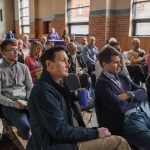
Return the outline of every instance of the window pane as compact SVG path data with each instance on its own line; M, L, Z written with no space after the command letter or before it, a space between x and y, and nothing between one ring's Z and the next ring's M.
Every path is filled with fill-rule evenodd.
M25 17L21 18L21 24L24 25L29 25L29 17Z
M90 0L69 0L70 2L70 7L68 8L75 8L79 6L79 5L86 6L90 6Z
M29 26L22 26L22 33L30 33L30 29Z
M21 17L24 16L29 16L29 8L24 8L20 10L20 13Z
M20 8L29 7L29 0L20 0Z
M135 19L146 18L150 18L150 10L149 12L150 6L150 2L140 2L142 3L137 3L135 6L135 11L136 11L135 15Z
M70 26L71 34L80 34L87 35L89 33L88 29L89 31L89 26L87 25L72 25Z
M89 20L89 7L83 7L85 8L80 7L78 8L69 10L68 13L68 21L71 22L88 22Z
M147 23L137 23L136 26L136 35L150 35L150 23L146 22Z

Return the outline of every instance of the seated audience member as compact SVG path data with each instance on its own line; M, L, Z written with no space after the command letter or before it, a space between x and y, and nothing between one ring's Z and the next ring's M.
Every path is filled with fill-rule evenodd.
M43 49L45 49L47 41L47 37L46 36L42 36L40 39L40 41L43 47Z
M96 64L97 59L98 49L95 45L95 37L92 36L88 38L88 45L84 46L82 54L85 61L87 65L92 64Z
M23 45L23 41L19 39L17 42L18 44L18 62L23 63L24 63L24 54Z
M82 56L78 54L76 54L77 50L77 47L75 43L71 42L67 45L68 55L68 59L69 57L68 61L70 65L69 72L74 73L81 74L81 72L84 73L82 72L87 72L88 70L87 66Z
M131 65L131 61L129 60L128 51L125 51L122 53L126 66L130 66Z
M75 34L71 34L70 37L70 42L72 42L76 44L77 48L77 53L81 53L82 52L82 48L80 44L76 41L76 37Z
M89 84L87 85L90 85L90 83L89 76L87 72L88 72L88 68L82 56L83 55L77 54L76 55L77 49L77 47L75 43L71 42L67 45L68 55L68 61L70 65L69 69L69 73L75 73L79 76L81 85L81 87L85 87L85 79L87 84L88 82Z
M70 43L70 39L69 35L65 35L64 38L64 46L66 46Z
M88 45L87 38L88 37L82 37L81 39L81 43L82 47Z
M121 56L121 72L120 73L127 76L129 79L130 77L130 76L125 63L126 62L123 56L121 47L120 46L118 42L117 43L117 39L115 43L115 38L111 38L108 42L109 45L114 47L116 50L120 52Z
M66 28L63 32L62 37L63 41L65 37L67 34L68 36L68 32Z
M128 56L129 54L129 59L131 62L131 64L140 64L145 60L145 56L143 55L145 55L145 51L140 48L140 40L138 38L134 38L132 41L132 49L129 51Z
M5 118L11 122L17 129L18 134L24 139L28 139L30 135L30 125L28 119L27 103L32 87L32 81L31 76L29 70L27 66L21 63L17 62L18 54L17 41L15 40L4 40L1 45L1 47L2 53L4 57L4 61L0 64L0 102L2 111L4 118Z
M45 50L47 50L53 47L54 47L54 42L52 41L47 41L46 45Z
M105 128L85 128L85 126L81 115L79 111L74 104L75 103L68 98L69 94L67 90L59 83L64 77L68 76L68 71L69 67L68 58L64 48L59 46L60 47L54 47L44 53L41 58L43 69L42 75L40 79L35 86L34 86L30 96L29 105L30 119L32 135L29 141L27 146L27 150L39 150L43 149L44 150L52 149L75 150L99 150L97 149L105 150L107 149L112 150L116 149L121 150L130 149L129 145L123 138L116 136L111 136L111 133Z
M41 63L40 61L40 57L42 53L42 45L41 43L37 41L34 41L31 43L30 52L29 56L27 56L24 63L27 65L30 71L33 83L34 84L35 84L37 80L40 76L42 69Z
M49 31L47 38L49 40L59 40L59 37L57 32L56 32L54 28L50 28Z
M15 37L12 31L8 31L10 32L6 35L6 39L14 39Z
M126 66L125 61L123 56L122 51L119 44L118 44L117 39L115 43L115 38L111 38L108 42L109 43L105 46L107 47L109 45L113 47L118 51L121 53L121 67L120 74L125 75L129 78L130 78L130 76ZM100 77L99 76L103 70L102 66L100 65L99 60L98 60L95 66L96 74L96 78Z
M29 54L29 51L31 43L29 41L29 37L26 33L25 36L24 34L22 38L23 42L23 47L26 51L27 54Z
M119 74L121 67L121 54L112 47L108 45L103 48L99 55L99 61L104 70L98 79L96 84L95 93L96 98L95 103L97 118L100 126L104 126L108 128L111 132L113 134L119 135L123 135L128 141L136 146L140 149L149 150L150 144L150 110L148 104L147 98L147 94L144 88L140 87L135 84L125 76Z

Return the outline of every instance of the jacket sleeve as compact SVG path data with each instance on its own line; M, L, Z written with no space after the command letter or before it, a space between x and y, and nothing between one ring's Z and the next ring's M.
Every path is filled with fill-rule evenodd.
M134 103L135 102L142 102L147 100L147 93L145 89L137 85L130 80L129 82L130 82L131 87L131 91L128 91L132 93L131 94L130 96Z
M100 105L101 104L107 108L111 111L115 113L123 113L128 110L131 109L131 103L128 101L124 101L119 99L118 96L113 90L110 84L111 83L107 83L109 82L101 79L98 79L97 83L96 84L95 93L96 101L96 105Z
M76 127L71 126L66 120L64 116L64 111L62 111L62 107L64 107L65 111L67 111L66 108L65 102L63 105L58 95L57 95L55 90L55 92L49 91L47 88L47 90L40 93L37 98L35 102L35 107L37 108L39 119L42 124L50 135L56 139L59 140L66 142L76 142L88 140L95 139L98 137L98 133L97 129L92 128Z

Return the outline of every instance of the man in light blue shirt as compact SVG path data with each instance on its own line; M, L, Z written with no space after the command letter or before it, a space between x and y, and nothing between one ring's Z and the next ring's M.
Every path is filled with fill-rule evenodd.
M91 36L90 36L88 40L88 45L84 46L83 48L83 52L82 53L83 57L85 60L87 64L87 65L92 64L96 64L97 59L98 49L95 45L95 37Z

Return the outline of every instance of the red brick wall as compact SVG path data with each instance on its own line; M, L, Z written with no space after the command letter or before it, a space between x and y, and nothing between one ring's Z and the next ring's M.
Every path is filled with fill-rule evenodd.
M106 20L106 15L104 15L90 16L89 29L89 33L90 37L91 35L96 37L96 44L98 48L102 48L105 45L106 41L109 37L113 37L117 38L117 39L121 45L123 49L127 50L131 48L131 43L130 45L131 39L128 35L129 35L129 23L130 17L129 19L129 14L110 14L109 17L108 15ZM126 42L123 40L126 40L127 38L127 41ZM125 43L127 42L129 42L129 43Z
M98 16L90 16L89 21L89 36L94 36L96 39L96 46L99 48L103 47L105 43L105 26L106 16L104 15L100 15Z

